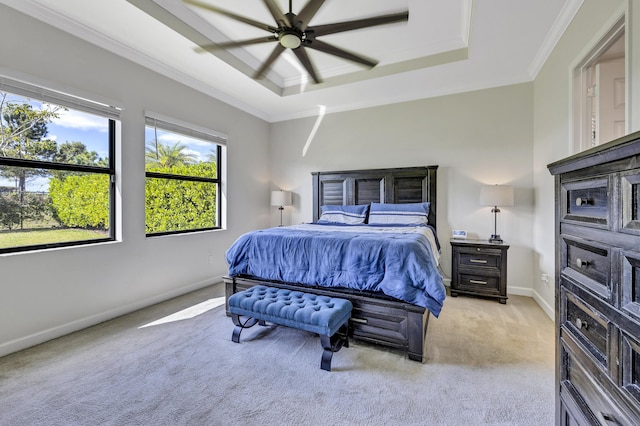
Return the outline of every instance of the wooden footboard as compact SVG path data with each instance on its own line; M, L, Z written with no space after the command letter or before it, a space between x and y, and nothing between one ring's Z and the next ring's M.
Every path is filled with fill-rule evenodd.
M347 299L353 304L352 315L350 321L350 329L351 337L360 340L404 351L411 360L423 362L425 355L426 345L425 341L430 310L410 304L383 295L379 295L368 292L359 292L346 289L330 289L319 287L313 287L272 281L240 276L232 277L224 276L226 293L226 301L233 294L258 284ZM227 315L231 315L227 303L226 307Z

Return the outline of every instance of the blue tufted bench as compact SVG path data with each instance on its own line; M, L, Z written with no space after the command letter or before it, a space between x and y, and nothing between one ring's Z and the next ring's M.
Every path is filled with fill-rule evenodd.
M353 305L348 300L258 285L232 295L228 300L229 309L235 327L232 336L232 341L238 343L243 329L252 327L257 323L263 326L267 322L316 333L320 335L323 352L321 360L321 368L330 372L333 353L338 351L343 346L348 348L348 323ZM241 317L246 317L245 322L241 321Z

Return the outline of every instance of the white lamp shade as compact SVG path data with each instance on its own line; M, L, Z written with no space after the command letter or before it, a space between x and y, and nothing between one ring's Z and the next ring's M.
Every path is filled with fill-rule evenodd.
M292 203L292 196L291 192L279 190L280 191L271 191L271 206L290 206Z
M512 186L504 185L483 185L480 190L480 204L487 206L514 206L514 191Z

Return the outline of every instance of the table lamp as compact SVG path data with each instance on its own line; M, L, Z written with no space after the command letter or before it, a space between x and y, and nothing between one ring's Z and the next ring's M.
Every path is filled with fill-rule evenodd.
M514 205L514 191L512 186L504 185L485 185L481 187L480 194L480 204L486 206L493 206L491 212L494 213L494 232L489 239L489 242L494 243L502 243L503 241L497 231L497 215L500 211L499 206L505 207Z

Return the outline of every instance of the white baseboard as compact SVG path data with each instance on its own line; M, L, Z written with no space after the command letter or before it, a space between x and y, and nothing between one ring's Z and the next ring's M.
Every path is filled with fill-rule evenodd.
M549 305L537 292L533 291L533 297L534 299L541 308L549 317L552 321L555 321L555 308Z
M185 286L145 299L104 312L74 321L39 332L7 342L0 344L0 357L28 348L65 335L135 311L205 287L222 281L222 275Z
M509 286L506 294L518 295L522 296L531 297L549 317L553 321L555 321L555 309L548 304L534 289L528 288L517 287ZM446 278L443 281L446 287L450 287L451 280Z
M522 296L533 297L533 289L529 288L526 288L509 286L507 290L507 294L519 295Z

